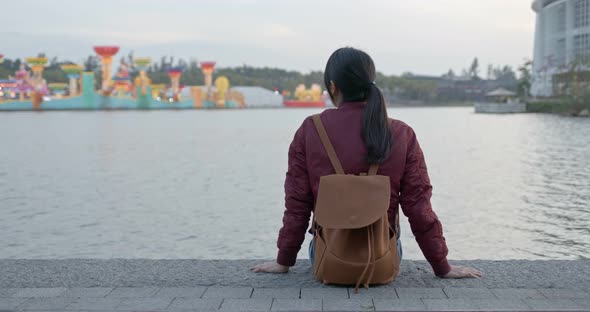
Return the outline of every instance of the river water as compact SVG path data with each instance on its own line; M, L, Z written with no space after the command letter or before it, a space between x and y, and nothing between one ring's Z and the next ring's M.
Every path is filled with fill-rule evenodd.
M305 117L320 111L311 109L277 109L273 110L66 112L25 112L0 114L0 258L187 258L210 259L269 258L276 256L276 239L284 207L283 185L286 168L288 146L295 131ZM590 120L548 115L477 115L469 108L393 108L389 116L405 121L415 129L425 153L434 189L433 206L442 221L451 259L590 259ZM404 258L422 259L406 220L402 217L402 237L404 244ZM303 250L299 256L306 259L307 253Z

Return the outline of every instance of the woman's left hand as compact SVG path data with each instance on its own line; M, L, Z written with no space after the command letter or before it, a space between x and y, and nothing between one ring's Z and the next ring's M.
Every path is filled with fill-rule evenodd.
M286 273L289 271L289 267L281 265L276 262L269 262L265 263L259 264L251 268L252 271L256 273Z
M475 269L467 267L455 266L451 266L451 271L442 277L443 278L453 279L472 278L481 278L483 275L483 273Z

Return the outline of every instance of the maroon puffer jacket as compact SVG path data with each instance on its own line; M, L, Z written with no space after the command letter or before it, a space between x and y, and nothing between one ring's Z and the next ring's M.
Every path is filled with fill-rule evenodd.
M380 167L378 174L389 176L391 180L391 196L389 214L390 223L394 224L396 207L400 204L404 214L408 217L412 231L425 257L431 265L435 274L439 276L447 274L451 269L446 258L448 252L443 234L441 223L432 209L430 201L432 190L423 154L412 128L400 121L394 120L392 124L393 146L390 157ZM283 226L279 234L277 263L287 266L293 266L305 237L317 194L320 176L335 174L333 168L311 118L307 118L296 133L289 150L289 161L285 184L285 195L286 208L283 219ZM347 174L357 174L368 171L369 166L365 159L367 151L362 134L362 120L364 103L344 103L337 109L330 109L323 112L321 118L327 130L328 135Z

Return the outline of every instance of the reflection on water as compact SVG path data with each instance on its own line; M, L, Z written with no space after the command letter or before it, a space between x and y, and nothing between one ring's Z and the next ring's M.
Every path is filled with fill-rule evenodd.
M318 112L314 110L242 110L235 111L69 112L0 114L0 258L222 258L270 258L276 255L276 239L283 211L283 186L287 149L294 132L305 116ZM470 108L399 108L390 110L391 115L410 124L417 132L426 156L434 188L433 206L443 223L451 259L590 259L590 120L544 115L475 115ZM413 240L407 221L403 222L404 256L415 260L423 257Z
M532 254L552 258L570 257L572 253L581 258L589 258L590 242L590 184L590 133L587 129L590 125L590 120L584 119L568 119L553 117L549 119L554 125L543 126L539 124L535 131L537 135L531 143L530 152L530 158L526 160L526 178L524 182L526 194L522 196L527 208L522 215L528 226L527 230L534 234L533 241L547 245L549 248L539 248L536 244L532 244L526 251ZM563 246L569 247L564 250Z

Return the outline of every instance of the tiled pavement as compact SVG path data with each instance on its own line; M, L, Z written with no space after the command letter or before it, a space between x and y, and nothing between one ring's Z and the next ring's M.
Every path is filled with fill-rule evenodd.
M426 311L430 310L465 311L590 311L590 289L519 289L450 287L442 288L406 288L378 287L360 290L358 294L354 294L354 289L338 287L301 288L293 287L286 288L216 287L111 287L71 288L56 287L34 288L0 288L0 311Z
M300 259L287 275L253 274L248 268L261 260L225 260L79 259L49 260L17 259L0 259L0 312L9 311L162 311L382 311L590 311L590 260L565 261L490 260L453 261L452 264L474 267L485 273L482 279L449 280L435 277L427 262L404 260L399 277L390 285L361 290L357 295L349 288L323 286L314 279L309 261Z

